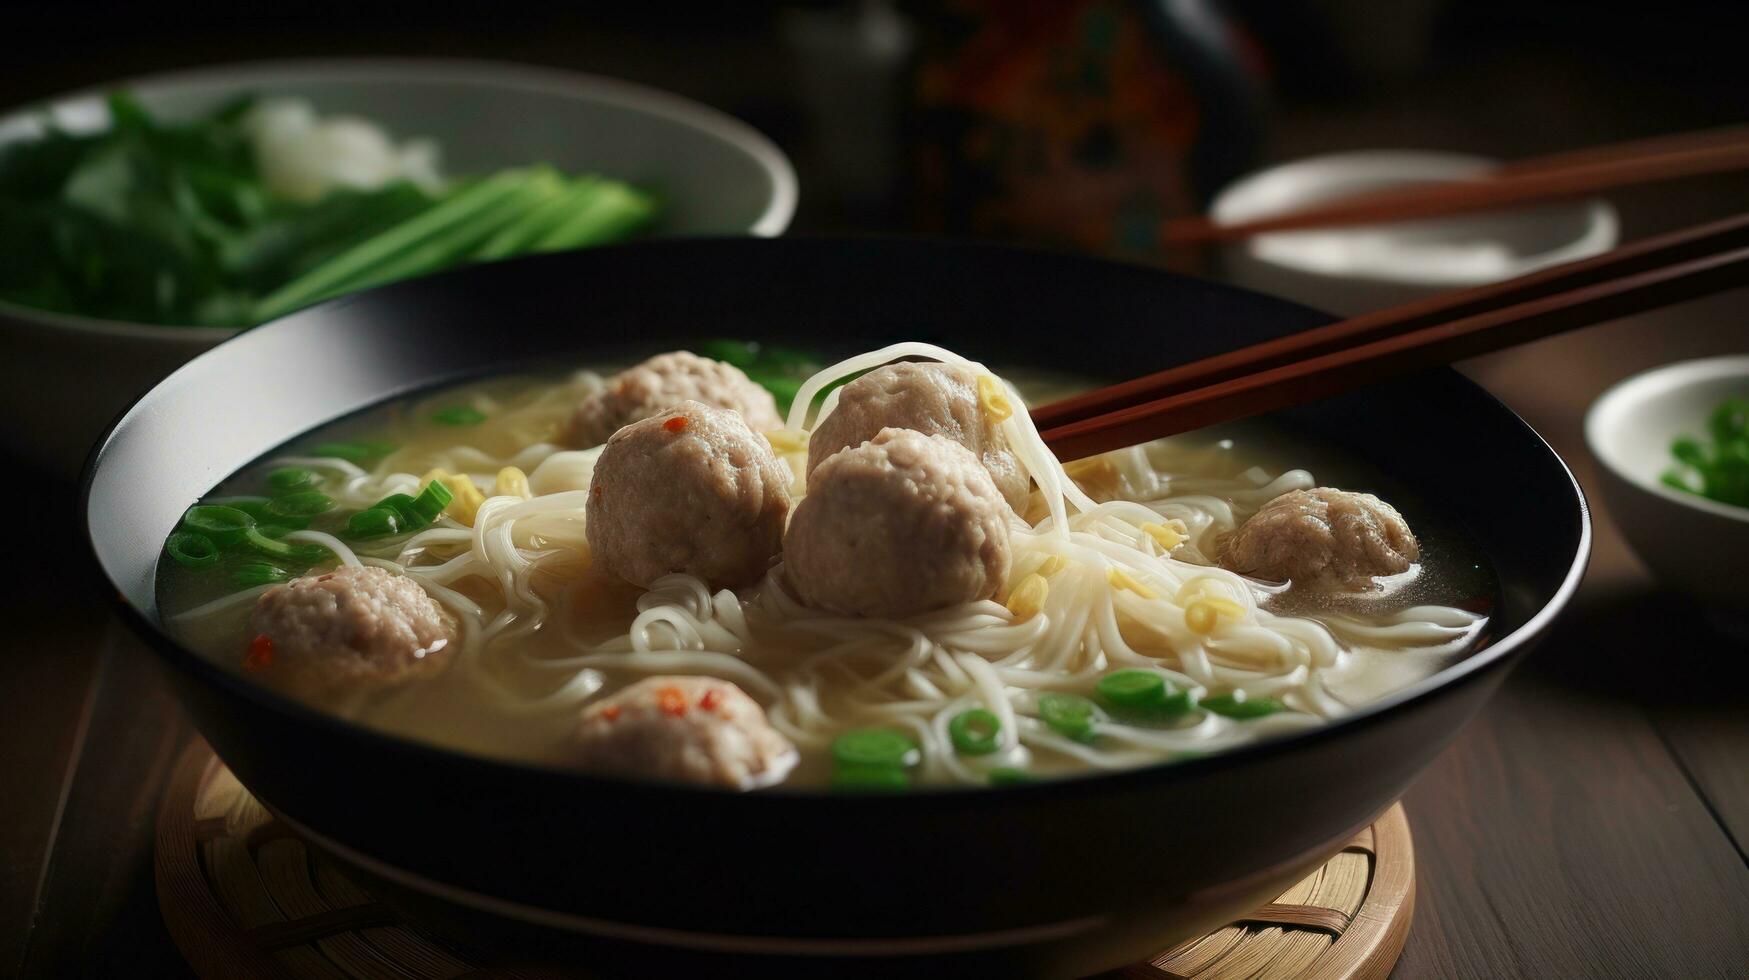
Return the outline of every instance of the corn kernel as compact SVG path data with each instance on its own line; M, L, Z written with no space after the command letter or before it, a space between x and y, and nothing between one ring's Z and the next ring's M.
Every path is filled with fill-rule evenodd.
M1038 567L1037 574L1048 579L1066 567L1067 560L1059 555L1051 555Z
M514 496L527 499L532 498L528 477L520 468L509 466L501 469L496 478L493 496Z
M1163 552L1169 553L1183 543L1187 537L1187 527L1181 520L1173 519L1163 523L1149 523L1141 525L1141 530L1151 537L1159 545Z
M420 480L421 486L435 480L443 483L445 487L451 491L452 499L445 509L446 513L459 522L470 527L474 523L478 508L484 501L484 497L471 478L451 474L441 469L432 469Z
M1113 587L1119 589L1126 589L1135 593L1145 599L1152 599L1157 598L1157 594L1148 586L1135 578L1123 569L1114 567L1108 570L1107 575L1108 583Z
M1000 423L1012 417L1014 410L1005 387L998 379L989 375L980 375L977 381L977 386L980 402L987 416L994 422Z
M1006 606L1014 615L1017 621L1029 619L1041 612L1050 589L1044 577L1035 573L1027 576L1013 589L1006 602Z

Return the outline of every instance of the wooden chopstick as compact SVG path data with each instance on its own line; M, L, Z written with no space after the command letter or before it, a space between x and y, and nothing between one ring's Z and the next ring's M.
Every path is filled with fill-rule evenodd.
M1475 179L1392 187L1283 214L1229 224L1219 224L1204 215L1167 222L1162 231L1162 242L1171 246L1233 240L1267 232L1400 222L1559 200L1627 186L1749 169L1749 134L1733 131L1703 140L1700 134L1654 141L1651 151L1624 155L1605 149L1578 152L1565 164L1540 165L1533 163L1488 172Z
M1437 295L1207 358L1040 406L1031 413L1040 432L1084 419L1431 325L1480 313L1749 244L1749 212L1715 222L1649 238L1584 259L1555 266L1493 284Z
M1749 143L1749 125L1734 125L1640 139L1504 162L1486 172L1492 176L1554 170L1679 151Z
M1749 285L1749 244L1706 255L1694 256L1498 308L1420 326L1416 329L1235 377L1040 431L1059 459L1071 460L1226 421L1242 418L1322 398L1391 377L1732 288Z

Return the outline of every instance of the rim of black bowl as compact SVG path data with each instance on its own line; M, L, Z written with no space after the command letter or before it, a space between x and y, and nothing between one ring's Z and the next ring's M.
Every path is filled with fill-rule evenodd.
M901 794L855 794L858 802L871 806L912 807L963 801L968 793L991 797L1103 793L1132 785L1238 765L1240 761L1263 758L1363 729L1408 706L1477 679L1484 670L1518 654L1564 610L1578 589L1591 555L1593 534L1589 503L1570 467L1536 430L1484 388L1444 368L1498 406L1542 446L1566 478L1577 507L1578 541L1561 583L1543 605L1517 627L1439 671L1322 725L1263 739L1212 754L1134 767L999 786L920 786ZM367 727L302 703L226 669L177 642L116 589L115 598L129 626L172 665L255 706L337 734L454 765L513 772L528 780L600 787L637 796L747 801L750 806L778 800L796 807L816 803L842 804L846 794L825 789L777 787L748 791L606 776L463 752ZM857 242L918 243L928 248L1007 252L1084 263L1125 266L1170 275L1150 266L1036 247L968 240L938 240L886 235L791 236L766 242ZM80 520L86 548L111 587L116 585L99 557L91 521L90 498L95 474L116 431L141 404L182 372L181 368L140 396L110 422L87 456L79 481ZM318 303L236 336L372 294L479 272L470 266ZM659 249L680 244L763 241L744 237L724 236L622 243L599 250ZM1197 281L1221 292L1247 296L1262 295L1217 281ZM517 263L552 261L574 252L508 260ZM1331 316L1283 299L1268 298L1332 320ZM285 800L264 801L296 818ZM208 358L233 341L227 340L195 358ZM391 393L372 405L400 397Z

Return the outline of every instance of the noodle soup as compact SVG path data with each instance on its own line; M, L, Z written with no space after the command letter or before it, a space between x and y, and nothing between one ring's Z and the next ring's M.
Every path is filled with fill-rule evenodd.
M158 571L160 610L181 641L244 674L372 728L465 752L583 770L754 789L776 786L871 791L998 784L1165 763L1323 724L1431 674L1479 643L1496 588L1485 561L1453 530L1416 513L1414 536L1388 549L1394 508L1314 493L1318 475L1355 491L1378 488L1385 477L1259 422L1233 425L1061 465L1042 444L1025 410L1080 386L1064 378L988 369L938 349L910 343L848 360L776 391L795 396L786 416L757 431L755 453L776 460L760 492L785 504L751 519L773 543L748 581L711 581L728 573L668 570L635 584L591 520L591 496L616 485L599 467L659 465L667 440L710 437L702 405L623 426L607 445L576 446L584 407L626 388L625 375L591 368L556 377L497 378L398 401L312 432L226 481L191 511ZM944 366L973 381L983 457L899 425L824 455L817 438L859 393L834 384L902 358ZM925 473L939 458L974 472L953 471L922 515L974 507L987 532L966 550L970 525L869 537L867 483L908 464ZM1303 572L1309 548L1334 547L1354 520L1372 529L1345 580L1278 579L1231 567L1235 544L1264 533L1286 500L1320 511L1279 515L1288 538L1260 542L1257 554L1285 554ZM674 551L666 537L714 504L677 475L635 473L646 496L677 486L673 500L644 501L669 521L614 540L649 541L646 556ZM925 597L895 613L845 611L865 600L854 579L974 583L965 597ZM830 480L843 482L857 518L847 530L823 517ZM849 582L835 594L793 572L824 563ZM745 493L755 464L733 464L725 494ZM344 664L291 662L325 646L342 648ZM801 553L814 540L861 542L824 556ZM932 490L907 470L902 505ZM886 470L851 471L851 448ZM966 575L941 573L953 561L970 561Z

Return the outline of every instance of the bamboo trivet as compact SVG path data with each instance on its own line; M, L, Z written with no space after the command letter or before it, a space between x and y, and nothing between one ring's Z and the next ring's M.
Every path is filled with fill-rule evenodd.
M529 974L506 970L483 970L407 926L293 836L252 797L202 741L184 751L158 815L155 866L159 904L170 934L198 976L231 980L389 978L529 978ZM1336 857L1250 917L1109 976L1135 980L1227 980L1231 978L1366 980L1386 977L1401 951L1412 914L1414 877L1412 844L1400 804L1352 840Z

